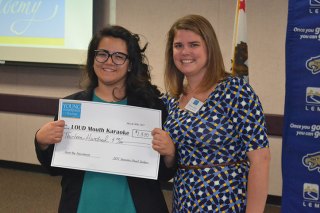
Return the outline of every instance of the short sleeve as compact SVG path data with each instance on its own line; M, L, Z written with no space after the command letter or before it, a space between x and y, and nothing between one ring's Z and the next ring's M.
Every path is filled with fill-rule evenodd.
M161 98L161 99L166 107L167 107L168 103L168 101L169 97L167 93L166 93L162 95Z
M242 149L246 152L262 148L269 147L269 142L268 142L266 125L262 107L258 97L255 93L252 88L244 79L240 78L232 78L230 85L230 89L234 95L234 98L232 102L232 109L231 113L233 122L236 126L239 136L242 142Z
M174 99L167 93L166 93L162 95L161 99L163 102L165 106L167 111L170 112L170 111L172 107L173 102L174 104Z

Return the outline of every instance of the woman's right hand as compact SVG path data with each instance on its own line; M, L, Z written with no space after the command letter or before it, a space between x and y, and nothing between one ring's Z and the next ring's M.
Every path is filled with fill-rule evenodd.
M56 121L50 122L41 127L37 133L36 134L36 140L41 150L45 150L50 146L48 145L53 144L61 142L63 135L64 128L65 124L65 121L63 120L58 120Z
M167 167L169 168L173 166L174 166L175 158L175 146L171 138L167 132L159 128L156 128L152 130L152 134L153 138L152 143L152 148L156 151L161 155L164 156L164 160Z

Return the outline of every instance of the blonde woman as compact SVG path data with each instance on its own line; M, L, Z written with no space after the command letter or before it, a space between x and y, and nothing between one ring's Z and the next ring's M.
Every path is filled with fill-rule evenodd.
M153 130L153 148L165 156L167 166L178 167L174 180L173 212L237 212L260 213L264 211L268 187L268 175L270 156L263 112L258 98L249 84L239 77L232 77L225 71L222 56L216 35L210 23L204 17L197 15L188 15L177 20L169 30L166 49L166 57L165 82L168 94L164 99L169 115L164 125L165 131L158 129Z

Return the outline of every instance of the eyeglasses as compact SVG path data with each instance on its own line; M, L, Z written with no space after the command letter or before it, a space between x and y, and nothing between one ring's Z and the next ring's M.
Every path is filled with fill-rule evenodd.
M117 52L111 53L109 51L102 49L98 49L100 50L94 50L95 54L95 60L100 63L104 63L105 62L111 57L112 61L115 65L123 65L125 62L129 57L127 54L121 52Z

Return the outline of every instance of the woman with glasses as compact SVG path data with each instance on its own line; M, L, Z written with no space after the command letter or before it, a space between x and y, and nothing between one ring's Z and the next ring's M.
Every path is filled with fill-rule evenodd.
M144 213L155 212L163 213L168 211L158 180L153 180L100 173L85 171L58 168L50 166L53 152L54 144L61 141L65 124L63 120L57 120L57 116L54 122L50 122L41 127L36 134L35 139L35 144L37 156L41 164L53 175L62 175L62 182L61 180L62 192L59 208L59 212L87 212ZM84 74L84 82L86 86L86 90L71 95L65 98L70 99L112 103L158 109L162 110L163 122L166 117L166 112L161 100L159 99L160 93L156 86L152 85L150 81L150 73L144 52L147 47L141 48L139 44L139 36L130 32L125 28L118 26L111 26L103 29L94 36L89 44L86 68ZM172 178L174 171L167 168L160 158L159 179L166 181Z

